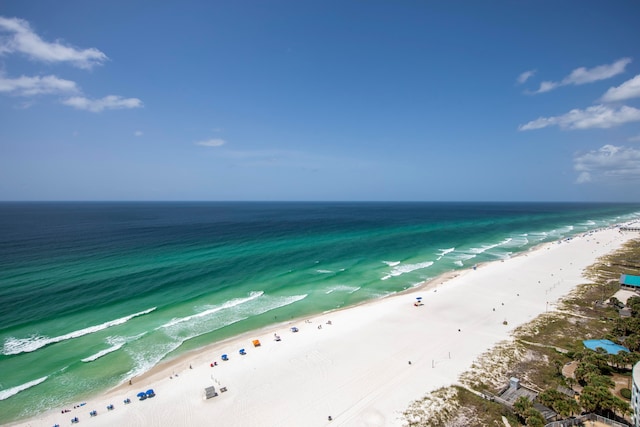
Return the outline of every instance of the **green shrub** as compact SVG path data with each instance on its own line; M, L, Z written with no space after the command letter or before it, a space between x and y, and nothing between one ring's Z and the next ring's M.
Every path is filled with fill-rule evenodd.
M632 393L630 389L626 388L622 388L620 391L621 396L625 398L630 400L631 398Z

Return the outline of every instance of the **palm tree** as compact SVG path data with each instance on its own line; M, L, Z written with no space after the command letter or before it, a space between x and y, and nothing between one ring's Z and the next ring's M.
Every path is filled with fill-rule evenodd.
M526 424L529 427L544 427L545 423L545 420L541 413L532 407L527 411Z
M531 409L533 405L531 401L527 398L521 395L514 403L513 407L514 411L517 415L523 419L525 419L527 413L529 409Z
M560 360L556 359L554 361L553 359L553 364L556 369L557 374L560 376L562 375L562 370L563 364Z
M585 386L582 391L580 398L580 404L585 412L595 412L598 408L599 404L599 400L598 396L596 392L596 387L592 386Z

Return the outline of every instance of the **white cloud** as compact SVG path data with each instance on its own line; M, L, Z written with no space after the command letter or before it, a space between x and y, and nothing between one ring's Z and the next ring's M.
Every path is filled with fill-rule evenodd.
M605 93L601 99L604 102L611 102L622 101L628 99L640 97L640 74L616 87L612 87Z
M633 137L628 138L628 141L631 142L640 142L640 134L637 135Z
M142 107L142 101L136 98L123 98L119 96L110 95L100 99L93 100L83 97L73 97L62 101L63 104L74 107L74 108L94 112L100 112L107 109L129 109Z
M585 154L579 155L574 158L574 169L579 173L576 182L580 184L591 182L610 181L624 181L640 179L640 150L627 147L609 145L605 145L597 150L590 151Z
M77 92L78 90L75 82L58 78L52 75L42 77L38 76L32 77L22 76L14 79L6 78L0 74L0 93L6 93L24 96L30 96L44 94Z
M536 73L536 70L530 70L522 73L518 76L517 81L519 84L523 84L524 83Z
M539 88L536 92L533 93L542 93L550 91L554 89L559 86L560 86L560 83L553 82L549 81L542 81Z
M584 110L576 109L572 110L564 115L551 117L542 117L519 126L519 130L523 131L543 128L556 125L563 129L570 129L609 128L631 122L640 121L640 110L627 106L622 106L617 109L606 105L595 105Z
M631 58L622 58L611 64L600 65L590 69L583 67L575 69L566 77L561 82L554 82L548 81L542 82L539 88L535 93L540 93L547 92L561 86L572 85L580 85L610 78L615 76L624 72L627 65L631 62Z
M143 132L141 131L135 131L134 134L136 137L139 137L143 135Z
M0 55L8 53L22 53L32 59L47 62L68 62L80 68L89 69L96 65L100 65L109 58L104 53L95 48L91 48L82 50L62 44L58 40L52 43L42 40L31 28L27 21L17 18L7 18L0 16Z
M222 146L227 142L221 139L210 139L208 140L201 141L194 143L197 145L209 147L218 147Z

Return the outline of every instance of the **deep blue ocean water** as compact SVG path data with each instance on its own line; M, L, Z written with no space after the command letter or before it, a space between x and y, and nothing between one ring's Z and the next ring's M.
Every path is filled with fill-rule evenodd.
M0 423L68 405L95 391L106 389L142 373L163 360L216 341L276 322L351 305L401 291L451 270L466 268L478 263L507 258L543 242L566 238L586 231L640 218L640 204L494 203L67 203L0 203Z

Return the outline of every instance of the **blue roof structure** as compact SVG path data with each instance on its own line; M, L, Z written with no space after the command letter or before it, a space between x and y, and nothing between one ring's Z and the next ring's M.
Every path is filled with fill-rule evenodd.
M640 287L640 276L621 274L620 280L620 284L623 285L635 287Z
M628 352L629 354L630 350L609 340L603 339L595 339L593 340L587 340L583 341L583 345L587 348L596 351L597 348L602 348L609 354L617 354L621 351Z

